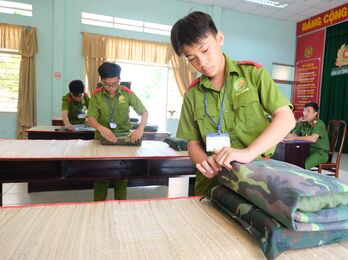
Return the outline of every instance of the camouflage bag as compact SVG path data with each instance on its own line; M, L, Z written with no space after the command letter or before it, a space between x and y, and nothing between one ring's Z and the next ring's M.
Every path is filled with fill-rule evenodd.
M223 170L219 175L219 182L240 195L250 202L269 214L290 229L300 231L310 231L329 230L348 229L348 185L335 178L319 174L284 162L273 160L259 160L246 164L232 163L233 171Z
M212 188L207 196L215 205L236 221L249 233L257 240L267 259L274 259L282 252L286 250L306 248L324 245L348 240L348 230L346 229L315 231L295 231L286 227L270 215L265 212L236 193L221 185Z
M187 140L181 138L171 137L167 137L163 142L167 143L169 146L175 150L180 151L187 151Z

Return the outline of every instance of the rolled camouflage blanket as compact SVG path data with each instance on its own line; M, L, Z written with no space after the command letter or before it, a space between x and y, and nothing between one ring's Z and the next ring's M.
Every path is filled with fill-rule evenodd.
M319 174L284 162L273 160L260 160L246 164L232 163L233 171L223 170L219 175L219 182L231 190L237 193L267 213L287 227L293 230L302 231L336 230L341 229L348 229L348 185L341 181L335 178Z
M212 202L240 224L248 232L253 235L258 242L267 259L274 259L282 252L286 250L314 247L348 240L348 229L313 231L295 231L286 227L271 216L259 208L236 193L221 185L218 185L211 190L207 196Z
M175 150L180 151L187 151L187 147L188 143L187 140L181 138L173 137L168 137L164 139L163 142L167 143L169 146Z

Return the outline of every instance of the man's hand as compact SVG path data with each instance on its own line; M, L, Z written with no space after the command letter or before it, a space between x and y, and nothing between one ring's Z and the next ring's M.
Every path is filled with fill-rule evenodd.
M286 139L291 140L292 140L296 139L297 135L291 133L287 135L286 138Z
M222 170L222 168L221 166L217 164L216 159L215 160L216 156L215 154L208 157L208 158L200 163L196 163L196 167L205 177L210 178L217 176L218 172Z
M101 126L98 130L103 137L110 142L117 142L118 139L117 138L110 129L107 128L103 126Z
M305 122L304 118L303 117L299 117L301 118L298 118L297 123Z
M138 128L134 130L131 134L131 143L135 144L133 143L135 143L143 136L144 130L138 127Z
M248 163L255 159L255 157L249 152L247 148L243 149L237 149L229 147L224 147L220 150L215 150L214 152L216 156L215 161L219 164L220 168L221 166L227 168L225 169L231 170L233 169L230 163L234 161L242 163Z
M69 123L68 123L66 124L65 125L65 126L68 130L73 131L77 130L73 127L73 125Z

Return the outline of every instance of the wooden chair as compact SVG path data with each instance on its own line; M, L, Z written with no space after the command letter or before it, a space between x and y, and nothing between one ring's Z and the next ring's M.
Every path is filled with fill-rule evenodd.
M327 170L325 171L333 172L333 174L327 174L333 176L335 176L337 179L339 175L339 166L345 138L346 134L346 122L342 120L330 120L328 123L327 131L330 138L331 135L329 150L329 159L327 163L319 164L318 167L318 173L322 173L322 170ZM341 141L336 159L337 160L333 161L333 154L334 154L340 135L341 137Z

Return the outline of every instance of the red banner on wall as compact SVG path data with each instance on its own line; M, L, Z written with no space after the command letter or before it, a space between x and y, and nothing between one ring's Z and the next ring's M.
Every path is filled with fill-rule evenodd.
M297 24L297 36L316 30L322 28L338 23L345 20L346 19L348 19L348 3L347 3L340 6L330 10L322 13L318 15L302 21L298 23Z
M320 93L321 73L322 60L324 48L324 42L325 30L322 30L297 38L296 54L295 75L295 80L292 101L296 108L295 113L295 118L301 117L303 109L305 103L310 102L315 102L319 104Z

